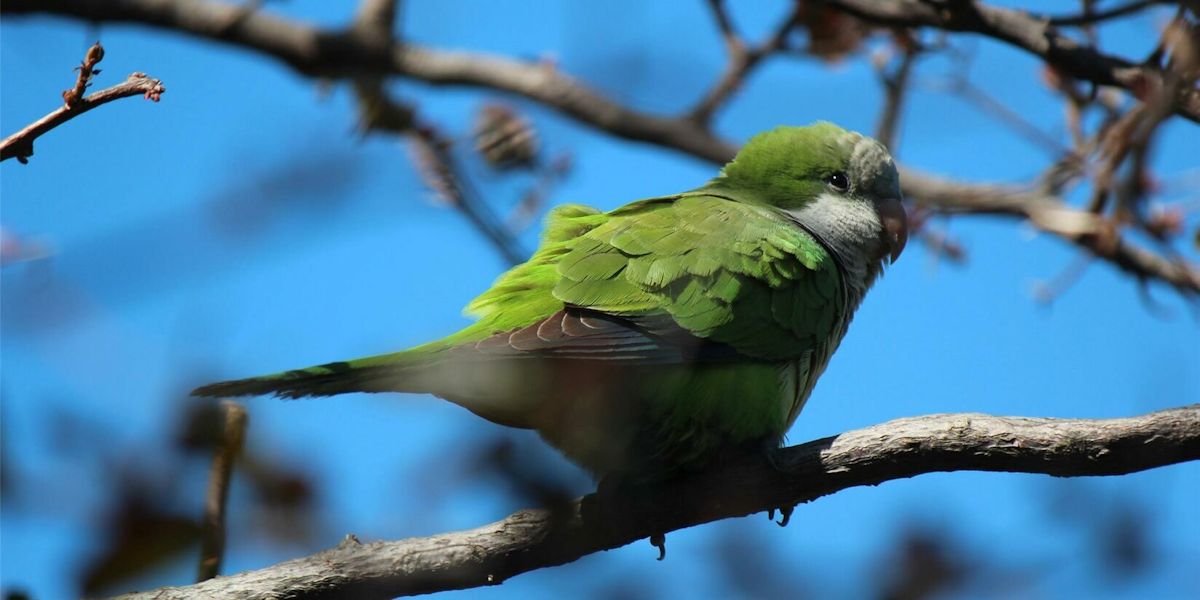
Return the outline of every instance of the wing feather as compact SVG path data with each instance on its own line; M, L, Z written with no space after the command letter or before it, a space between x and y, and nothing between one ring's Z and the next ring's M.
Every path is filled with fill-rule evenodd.
M468 308L482 320L444 342L458 355L475 353L492 358L530 356L651 363L676 363L699 360L789 360L802 358L831 334L844 300L840 273L833 258L814 237L771 208L698 193L639 202L605 214L573 206L557 209L550 217L547 240L530 261L508 273Z

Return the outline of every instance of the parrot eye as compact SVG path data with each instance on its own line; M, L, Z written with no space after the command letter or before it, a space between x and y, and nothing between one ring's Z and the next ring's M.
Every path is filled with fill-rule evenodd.
M828 184L840 192L846 192L849 188L849 180L847 175L844 172L838 171L829 175L826 179Z

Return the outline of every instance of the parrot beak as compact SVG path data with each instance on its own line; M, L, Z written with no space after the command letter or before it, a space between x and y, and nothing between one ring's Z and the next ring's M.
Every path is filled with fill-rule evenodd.
M883 226L884 236L889 254L889 262L894 263L901 254L906 244L908 236L907 214L900 200L893 198L887 198L877 203L877 211Z

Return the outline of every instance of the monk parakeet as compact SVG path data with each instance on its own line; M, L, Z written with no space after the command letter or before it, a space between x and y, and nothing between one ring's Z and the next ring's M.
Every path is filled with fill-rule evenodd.
M876 141L826 122L804 127L781 127L756 136L709 183L688 192L636 201L606 213L580 205L562 205L549 213L540 247L528 261L509 270L465 309L477 322L447 337L408 350L200 387L194 394L216 397L273 393L288 398L360 392L431 393L503 426L535 429L544 439L597 476L657 478L702 466L725 447L779 444L844 335L856 309L886 263L898 258L908 236L897 171L887 150Z

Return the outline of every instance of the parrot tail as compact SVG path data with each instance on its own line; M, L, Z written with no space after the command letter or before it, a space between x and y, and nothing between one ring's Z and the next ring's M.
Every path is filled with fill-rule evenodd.
M264 376L215 383L199 387L191 392L192 396L211 397L228 397L272 394L284 398L297 398L309 396L326 396L354 392L378 392L389 391L418 393L431 392L420 381L420 365L405 361L368 361L337 362Z
M450 401L494 422L512 427L528 428L534 426L530 419L539 403L540 393L529 388L528 382L532 377L528 370L512 366L498 368L481 361L458 362L439 351L419 347L407 351L344 362L337 362L264 376L220 382L199 387L192 391L192 396L211 397L228 397L272 394L284 398L333 395L355 392L388 392L429 393Z

